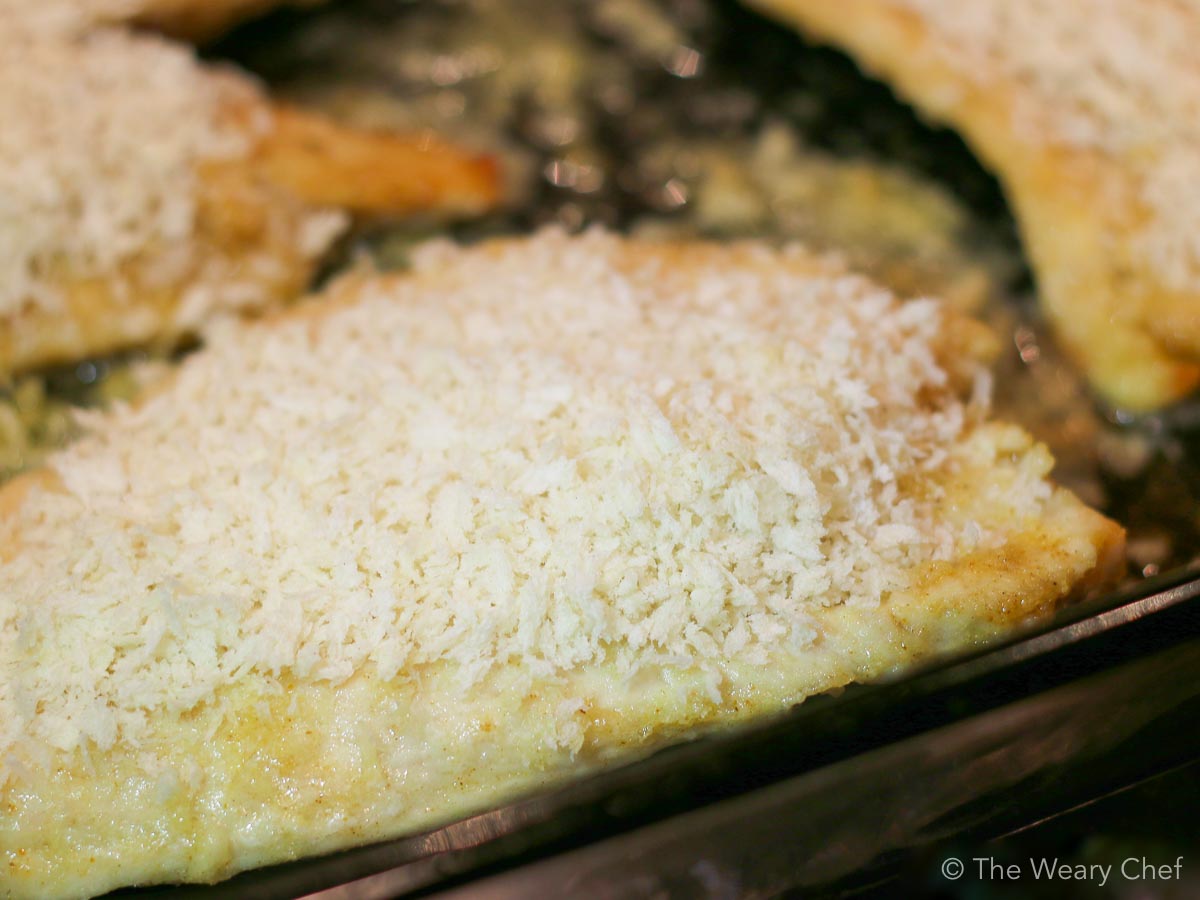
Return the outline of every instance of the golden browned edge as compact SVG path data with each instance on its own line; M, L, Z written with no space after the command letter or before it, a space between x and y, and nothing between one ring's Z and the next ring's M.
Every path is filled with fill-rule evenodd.
M176 317L184 291L205 272L222 272L220 280L253 282L263 298L245 313L283 303L304 292L317 261L301 251L304 222L319 208L344 209L361 218L419 215L450 217L478 214L498 202L501 181L493 159L473 155L429 134L403 135L346 127L313 113L248 100L223 111L230 121L249 129L255 116L269 114L272 123L246 160L205 164L200 171L197 218L190 269L168 283L154 277L154 258L163 248L151 248L109 275L83 278L73 276L71 260L62 260L54 274L66 308L60 311L29 307L18 314L0 318L0 377L45 365L64 363L149 343L168 348L184 336Z
M147 0L130 20L134 24L149 27L180 38L201 42L213 39L237 24L263 14L279 6L315 6L326 0Z
M1137 177L1103 154L1025 135L1014 125L1014 100L1023 87L997 77L984 83L978 70L961 70L937 52L934 25L883 0L747 0L750 4L850 53L867 71L881 77L932 119L958 129L981 159L998 174L1013 205L1038 280L1042 304L1063 345L1102 396L1118 406L1137 411L1151 410L1183 397L1200 382L1200 296L1169 290L1149 265L1135 258L1131 240L1150 215L1138 196Z
M273 134L257 149L254 162L262 178L312 205L342 208L360 216L403 215L428 212L444 215L471 215L480 213L497 203L500 191L499 169L493 158L469 154L429 132L408 135L349 127L310 112L275 106Z
M222 784L219 804L198 788L159 808L150 805L137 751L119 748L94 758L91 772L79 759L65 761L30 790L0 789L0 858L15 897L86 896L127 884L219 880L241 870L413 832L446 822L615 759L631 759L669 740L783 710L807 696L857 681L870 681L946 652L962 651L1042 618L1066 603L1112 584L1123 571L1123 530L1060 488L1033 522L1004 522L1001 511L973 502L980 483L1003 485L1025 467L1043 473L1050 465L1048 452L1020 429L1003 424L983 426L990 450L946 481L946 515L1006 526L1012 535L1005 545L923 568L911 589L890 596L879 609L831 608L820 615L821 636L814 647L760 667L716 660L730 688L718 704L699 671L654 670L631 682L602 664L534 688L509 689L515 673L506 668L464 692L445 665L422 666L385 684L368 668L339 686L293 682L285 675L283 693L263 695L253 683L230 688L221 696L236 712L222 724L215 704L158 725L145 748L191 761ZM660 267L663 280L702 278L704 269L753 250L677 244L658 246L627 244L616 264L621 268ZM337 282L320 302L273 315L275 319L305 318L316 331L329 311L354 302L363 289L404 275L377 277L354 273ZM0 519L15 516L36 490L57 490L57 477L43 468L0 487ZM379 757L397 733L411 736L422 752L401 775ZM569 699L583 738L577 748L553 747L553 725ZM275 839L254 845L244 843L245 823L266 816ZM22 815L31 792L52 798L52 817ZM328 723L349 711L356 735L350 748ZM419 276L437 285L459 279L452 263ZM786 263L798 272L815 272L824 264L803 256ZM18 546L0 546L0 559L21 552ZM3 820L19 823L6 835Z

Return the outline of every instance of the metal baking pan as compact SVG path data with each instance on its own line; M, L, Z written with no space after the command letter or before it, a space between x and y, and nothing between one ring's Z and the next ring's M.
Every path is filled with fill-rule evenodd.
M112 896L246 899L315 896L329 900L477 894L491 898L550 896L624 897L773 895L797 888L808 894L841 894L888 877L907 859L951 839L980 840L1027 826L1200 758L1200 576L1184 573L1147 582L1139 591L1065 611L1052 626L967 659L946 663L889 684L856 687L838 696L813 699L772 721L670 748L649 758L419 835L239 875L216 886L123 891Z

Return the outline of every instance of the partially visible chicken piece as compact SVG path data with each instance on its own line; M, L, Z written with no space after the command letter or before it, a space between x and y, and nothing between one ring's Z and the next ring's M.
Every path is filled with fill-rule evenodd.
M1194 187L1200 179L1200 72L1194 47L1200 42L1200 7L1175 0L845 0L749 0L755 6L797 26L813 38L844 48L868 71L883 78L933 120L955 127L1003 181L1017 216L1038 281L1042 304L1062 343L1105 400L1130 410L1147 411L1183 397L1200 382L1200 207Z
M281 6L314 6L325 0L46 0L33 4L25 0L0 0L0 24L14 23L22 27L39 31L80 32L102 25L129 24L145 26L177 37L201 42L212 39L237 24Z
M313 114L273 105L250 79L231 71L201 67L188 49L155 38L105 29L79 38L40 39L11 47L0 59L0 119L6 123L0 135L0 375L148 343L170 345L222 312L255 312L286 301L303 291L324 253L348 225L348 214L453 216L478 213L498 199L496 166L426 134L398 135L351 129Z

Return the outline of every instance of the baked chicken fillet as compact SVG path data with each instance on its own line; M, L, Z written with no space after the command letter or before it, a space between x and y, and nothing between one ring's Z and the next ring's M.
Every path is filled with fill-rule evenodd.
M306 112L274 106L250 79L235 72L199 65L191 50L150 35L135 35L112 29L79 36L15 40L0 56L0 317L0 376L42 365L76 360L147 342L170 344L219 313L261 310L302 293L320 259L353 215L462 215L480 211L496 200L497 180L493 164L423 134L405 136L355 130Z
M895 296L804 251L753 244L657 244L547 232L463 250L441 242L420 248L410 274L346 277L320 302L229 328L138 404L95 416L88 436L0 491L0 874L14 897L79 897L130 884L220 880L239 870L427 828L576 773L747 718L779 712L815 693L874 678L1018 628L1114 578L1121 564L1122 529L1049 481L1050 455L1018 427L988 420L981 361L988 335L941 303Z
M1200 73L1194 49L1200 41L1200 7L1175 0L868 0L750 0L751 4L801 28L807 35L845 49L868 71L879 76L933 120L958 129L983 161L996 171L1009 194L1036 274L1044 310L1063 344L1107 401L1134 411L1151 410L1187 395L1200 381L1200 199Z

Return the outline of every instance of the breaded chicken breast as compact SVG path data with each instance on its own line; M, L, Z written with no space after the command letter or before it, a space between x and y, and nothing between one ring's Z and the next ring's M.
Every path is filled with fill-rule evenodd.
M325 0L41 0L37 3L26 0L0 0L0 30L20 29L29 31L79 34L99 26L125 24L144 26L186 39L202 41L215 37L236 24L284 5L297 6L317 5Z
M81 37L16 41L0 55L0 305L0 374L100 354L143 342L171 343L219 313L264 309L301 293L320 258L347 225L348 215L463 214L481 211L496 199L497 180L493 165L427 135L401 136L350 129L309 113L274 106L251 80L232 71L201 67L188 49L152 37L104 29Z
M1046 314L1064 345L1108 402L1133 410L1149 410L1185 396L1200 380L1200 204L1194 186L1200 178L1200 74L1195 49L1200 40L1200 7L1177 0L860 0L751 0L752 4L852 54L866 70L885 79L932 120L955 127L1003 181L1022 230Z
M87 437L0 491L0 867L14 897L79 897L134 883L219 880L239 870L422 829L571 775L739 720L781 711L815 693L880 675L1005 633L1114 578L1121 556L1122 530L1049 481L1050 455L1018 427L989 421L980 358L991 344L985 332L936 301L900 302L886 290L802 251L751 244L657 244L548 232L465 250L439 243L418 250L411 274L345 278L326 299L254 324L234 324L141 403L94 417Z

